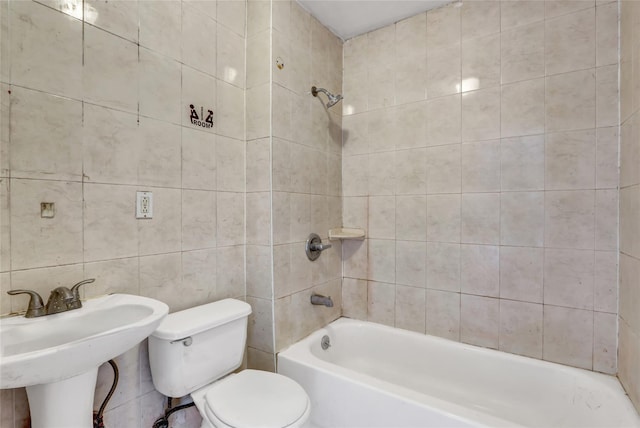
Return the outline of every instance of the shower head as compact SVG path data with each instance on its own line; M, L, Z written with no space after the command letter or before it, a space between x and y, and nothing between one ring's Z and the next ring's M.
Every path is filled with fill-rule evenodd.
M333 106L343 99L342 95L338 94L339 95L335 95L323 88L318 88L314 86L312 86L311 90L311 94L315 97L317 97L319 92L326 94L328 98L328 102L326 103L326 107L329 108Z

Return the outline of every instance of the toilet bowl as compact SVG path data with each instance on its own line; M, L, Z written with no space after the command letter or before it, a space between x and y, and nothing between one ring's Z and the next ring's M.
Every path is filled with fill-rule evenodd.
M308 419L310 411L309 397L301 386L291 379L275 373L249 369L233 373L242 363L247 331L247 323L251 308L247 303L232 298L169 314L154 333L149 338L149 357L153 383L157 390L168 397L181 397L190 394L203 420L201 428L301 428Z

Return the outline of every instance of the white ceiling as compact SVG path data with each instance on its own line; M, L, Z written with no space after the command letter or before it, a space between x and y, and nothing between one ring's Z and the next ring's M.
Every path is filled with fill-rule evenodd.
M345 41L356 36L388 25L403 19L450 2L453 0L297 0L299 4L335 34Z

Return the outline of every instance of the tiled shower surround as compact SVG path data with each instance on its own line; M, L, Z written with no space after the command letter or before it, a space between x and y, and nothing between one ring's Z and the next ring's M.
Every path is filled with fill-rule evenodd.
M601 1L469 1L432 10L347 41L344 46L343 225L367 229L367 240L344 242L343 310L346 315L481 346L608 373L616 373L618 206L618 3Z
M276 352L342 314L520 354L619 375L632 399L640 405L640 278L640 156L638 84L640 6L632 1L471 1L435 9L343 43L293 1L83 0L0 0L1 149L0 154L0 314L26 308L26 297L5 297L8 289L32 288L46 296L53 287L96 276L83 297L115 292L147 295L167 302L173 311L231 296L247 300L254 308L249 327L247 365L273 371ZM152 386L144 343L118 358L122 378L104 419L107 427L150 427L166 404ZM338 242L314 264L305 259L304 242L311 231L327 239L327 229L342 225L367 229L367 240ZM0 428L29 426L26 394L22 389L0 391ZM154 219L134 220L134 203L137 190L154 192ZM346 96L344 101L328 111L309 91L312 84ZM189 104L216 112L212 130L191 125ZM173 427L199 427L199 414L193 408L172 417ZM96 409L111 384L111 369L101 368L96 395ZM313 307L307 302L312 291L333 296L335 308ZM56 202L56 218L40 219L40 202ZM618 178L618 135L622 140L620 184ZM618 56L618 8L621 12L621 50ZM620 185L620 246L618 242L618 189ZM620 311L618 307L618 257L620 261ZM618 57L622 89L618 98Z

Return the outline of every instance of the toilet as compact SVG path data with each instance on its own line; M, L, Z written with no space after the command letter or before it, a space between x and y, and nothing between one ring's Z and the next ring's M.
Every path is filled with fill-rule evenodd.
M298 428L304 425L310 414L310 400L303 388L290 378L274 373L249 369L233 373L242 364L247 334L247 321L252 308L247 303L233 299L226 299L169 314L154 333L149 338L149 358L152 377L155 388L161 393L169 397L181 397L190 394L203 419L201 428Z

